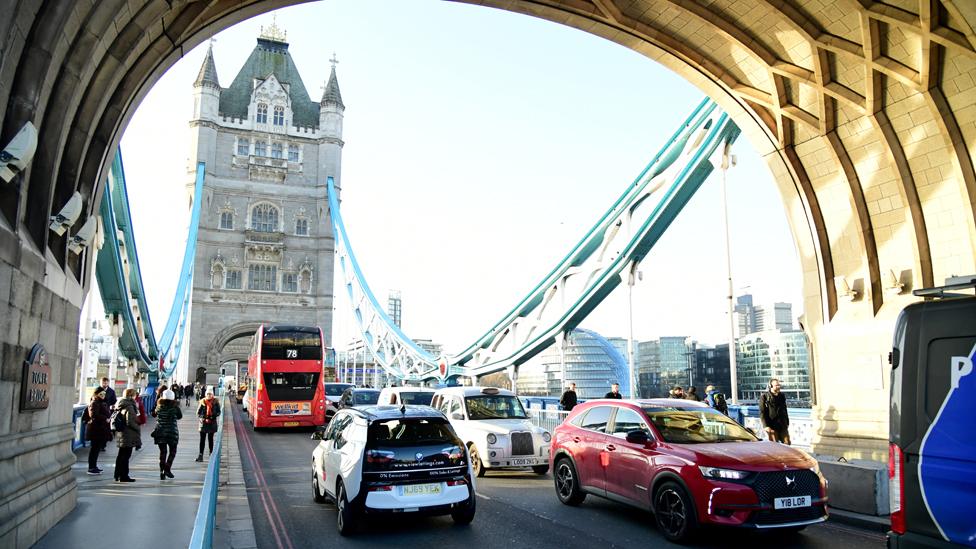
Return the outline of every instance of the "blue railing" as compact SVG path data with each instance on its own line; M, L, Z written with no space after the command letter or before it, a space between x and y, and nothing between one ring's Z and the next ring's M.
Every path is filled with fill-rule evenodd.
M224 420L221 418L215 438L215 447L210 457L196 516L194 527L189 546L190 549L202 549L212 547L215 524L217 498L218 494L220 461ZM221 398L221 413L226 415L226 398Z

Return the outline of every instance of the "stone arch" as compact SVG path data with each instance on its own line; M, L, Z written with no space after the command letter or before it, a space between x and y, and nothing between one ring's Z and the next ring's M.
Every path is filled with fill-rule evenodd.
M217 372L222 361L222 354L226 346L233 340L254 335L261 323L257 322L240 322L224 328L213 336L206 350L206 367L209 372ZM244 359L246 362L247 358L245 355Z

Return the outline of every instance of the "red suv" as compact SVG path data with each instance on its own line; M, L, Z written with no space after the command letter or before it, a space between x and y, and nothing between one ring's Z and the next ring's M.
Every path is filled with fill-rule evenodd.
M671 541L686 541L700 524L758 528L784 528L796 531L826 519L827 485L812 457L792 447L759 439L733 420L703 403L687 400L651 399L647 400L594 400L578 406L553 433L551 457L556 493L562 503L576 506L591 494L652 511L661 532Z

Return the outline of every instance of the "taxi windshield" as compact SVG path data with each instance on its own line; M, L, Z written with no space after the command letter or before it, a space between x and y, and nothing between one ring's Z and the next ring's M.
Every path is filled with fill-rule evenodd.
M521 403L517 397L502 395L480 395L465 398L469 419L474 420L497 419L526 419L527 415Z
M660 433L663 440L670 443L708 443L756 441L758 439L743 427L725 415L713 409L707 408L648 407L643 410Z

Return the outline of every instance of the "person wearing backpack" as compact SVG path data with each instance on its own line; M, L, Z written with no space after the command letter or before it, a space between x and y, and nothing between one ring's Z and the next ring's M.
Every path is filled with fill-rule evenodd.
M136 402L138 395L138 390L130 388L125 390L124 397L117 402L116 412L113 416L113 426L118 433L118 444L119 450L115 466L114 477L117 482L136 482L129 475L129 462L134 448L140 451L142 446L140 433L139 412Z
M171 470L179 441L178 421L184 417L175 394L172 390L165 390L162 394L158 404L155 408L155 415L157 419L156 427L152 433L155 444L159 447L160 453L159 463L160 467L160 479L175 478Z
M104 388L99 386L95 389L89 405L85 411L82 418L86 423L86 433L85 438L91 442L88 460L88 475L97 475L102 473L102 469L98 468L97 461L100 452L104 451L108 441L112 440L112 434L109 421L110 421L111 411L105 400L106 392Z
M728 405L724 394L717 391L713 385L708 385L706 388L706 394L705 401L708 405L726 415L728 415Z

